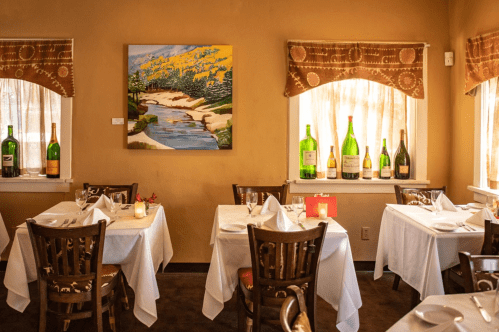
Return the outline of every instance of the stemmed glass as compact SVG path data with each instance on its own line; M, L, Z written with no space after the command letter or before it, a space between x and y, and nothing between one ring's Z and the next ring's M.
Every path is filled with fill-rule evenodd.
M258 193L254 192L248 192L250 193L246 193L246 204L249 210L249 215L247 216L253 217L252 212L255 207L256 207L258 200Z
M302 196L293 196L292 201L293 210L297 216L297 223L299 219L299 217L304 210L304 197Z
M114 192L116 193L111 193L111 198L110 196L111 202L111 212L114 213L115 217L116 217L117 212L120 208L122 204L122 193L118 192Z
M80 215L84 213L83 212L82 208L85 204L87 200L87 191L84 189L77 189L75 192L75 200L77 205L80 209L80 211L76 214Z
M442 192L441 190L432 190L431 193L431 202L435 209L435 212L438 216L438 213L442 211L442 206L441 202L438 201L439 196L443 193Z

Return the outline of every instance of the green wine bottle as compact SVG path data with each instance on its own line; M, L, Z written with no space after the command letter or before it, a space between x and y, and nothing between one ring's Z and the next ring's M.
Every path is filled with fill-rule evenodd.
M4 140L3 140L1 148L2 152L2 177L18 177L20 174L19 159L19 143L13 136L13 126L8 124L8 137Z
M391 177L391 164L389 155L386 146L386 138L383 139L383 144L382 151L379 158L379 178L382 179L390 179Z
M313 179L317 178L317 142L311 135L310 126L311 125L307 124L306 129L306 137L300 141L300 179Z
M404 139L404 128L401 131L401 139L400 144L397 150L395 156L394 167L395 179L410 179L410 157L405 146Z
M360 165L359 148L355 136L353 132L353 116L348 116L349 124L348 131L342 146L342 179L358 179L360 171Z
M50 142L47 148L47 161L46 174L47 178L60 178L60 148L59 144L57 140L56 131L56 124L52 122L52 134Z

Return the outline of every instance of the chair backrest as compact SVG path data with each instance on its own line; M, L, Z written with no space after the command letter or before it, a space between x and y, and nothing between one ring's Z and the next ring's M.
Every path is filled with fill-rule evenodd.
M471 255L467 252L459 252L460 264L462 273L464 280L464 287L466 293L478 292L491 290L496 288L499 277L499 255Z
M395 195L396 193L397 204L410 205L417 205L421 203L427 205L431 205L431 190L441 190L445 195L446 193L447 185L439 188L413 188L403 187L403 188L398 185L394 185Z
M87 183L83 183L84 189L87 189L89 194L88 197L87 202L92 203L97 201L100 196L104 194L104 195L109 196L114 192L122 192L125 198L123 203L130 204L134 203L138 187L138 183L134 183L130 185L96 185Z
M484 241L481 254L484 255L499 255L499 223L494 223L490 220L485 220Z
M290 293L284 302L281 307L280 313L280 317L281 325L284 331L287 332L298 331L298 325L301 329L299 331L307 332L311 332L311 328L310 323L307 316L307 309L303 293L299 287L293 285L288 287Z
M259 228L252 224L247 224L250 246L253 277L253 293L256 299L260 296L262 287L286 288L287 286L309 284L308 292L315 292L318 264L327 227L327 223L321 222L318 226L309 230L293 232L282 232L267 230Z
M240 186L236 184L232 184L235 203L237 205L246 205L246 193L253 192L258 192L258 204L262 205L269 196L272 195L277 198L280 204L286 204L287 189L288 185L286 184L279 186Z
M36 224L36 220L28 219L26 223L28 229L35 258L38 280L56 285L61 284L70 284L74 282L92 281L101 284L101 274L103 250L106 226L105 220L101 220L96 224L88 226L67 228L61 228L47 227ZM61 290L62 294L67 291Z

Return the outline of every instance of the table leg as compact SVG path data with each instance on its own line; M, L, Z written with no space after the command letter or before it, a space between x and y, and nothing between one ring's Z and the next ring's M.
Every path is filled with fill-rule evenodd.
M421 304L420 296L419 292L413 288L411 286L411 310L416 307L420 302Z

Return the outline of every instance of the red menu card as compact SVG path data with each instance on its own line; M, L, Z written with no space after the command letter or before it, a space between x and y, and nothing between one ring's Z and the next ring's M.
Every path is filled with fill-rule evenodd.
M337 217L337 204L336 197L305 197L306 213L306 217L319 217L318 206L319 203L327 203L328 207L327 216L330 217Z

